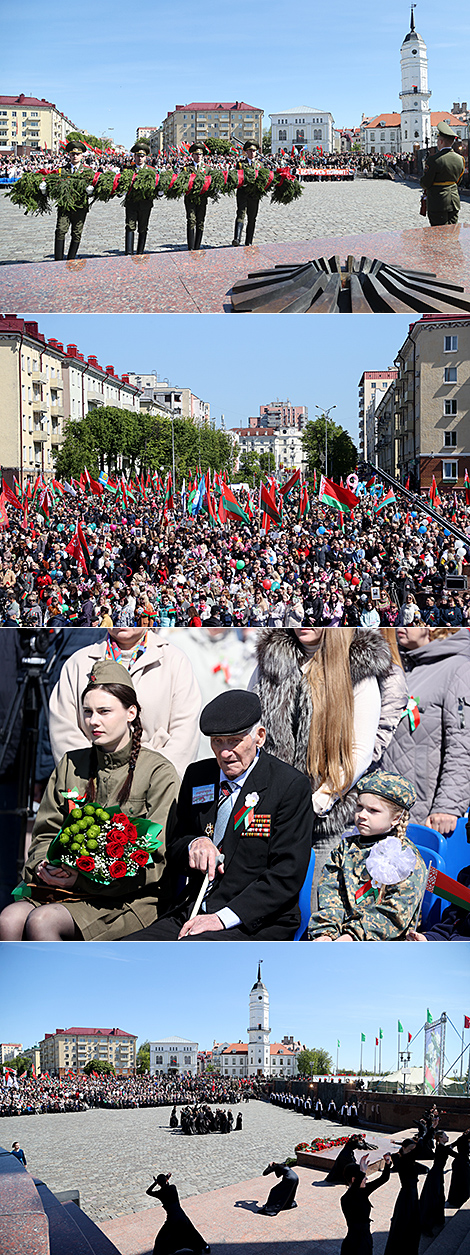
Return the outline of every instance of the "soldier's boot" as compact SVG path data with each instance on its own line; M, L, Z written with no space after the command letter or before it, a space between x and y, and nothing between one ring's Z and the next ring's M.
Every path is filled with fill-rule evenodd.
M200 250L203 236L203 229L199 229L196 230L194 246L194 250Z
M76 258L78 252L80 241L72 238L70 244L67 256L68 261Z
M138 233L138 239L136 251L137 256L144 253L147 236L147 230Z
M195 248L196 232L196 228L187 224L187 243L188 251L193 251Z
M56 232L55 236L54 257L55 261L62 261L64 258L64 251L65 241L64 237L60 236Z
M133 255L134 251L134 231L126 227L125 232L125 255Z
M232 242L232 246L241 246L241 241L243 229L243 221L237 219L235 223L234 238Z
M247 227L245 242L245 246L251 246L253 242L254 235L256 223L249 224Z

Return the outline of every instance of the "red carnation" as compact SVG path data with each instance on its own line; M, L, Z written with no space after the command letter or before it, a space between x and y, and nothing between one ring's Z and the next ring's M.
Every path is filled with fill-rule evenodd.
M80 856L76 861L76 867L84 872L90 872L94 870L95 866L95 859L91 856Z
M116 838L108 840L106 847L106 853L111 857L115 859L122 859L124 854L124 843Z
M121 858L110 865L109 869L109 873L112 878L124 878L127 874L127 867L125 862Z
M144 850L140 849L135 849L130 854L130 858L142 867L146 866L148 859L148 854Z

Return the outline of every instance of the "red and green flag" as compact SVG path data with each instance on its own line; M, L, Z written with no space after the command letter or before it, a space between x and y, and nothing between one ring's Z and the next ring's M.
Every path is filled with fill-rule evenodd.
M430 867L429 870L426 888L437 896L453 904L466 911L470 911L470 887L466 887L458 881L449 877L435 867Z
M282 521L281 514L276 504L274 499L271 495L263 482L260 483L260 510L273 522L279 525Z
M289 494L294 485L299 482L301 477L301 472L299 467L292 475L287 482L280 486L280 492L283 497Z
M4 479L2 482L2 493L5 501L12 505L21 511L22 506L20 501L16 495L10 488Z
M323 504L340 510L344 513L350 513L359 502L359 498L349 489L344 487L343 488L326 478L322 473L318 497L319 501Z
M391 487L388 492L375 504L373 508L375 513L377 513L387 506L396 503L396 497Z
M250 520L244 509L239 504L233 492L226 483L223 487L219 503L219 517L221 517L221 506L223 515L236 519L240 519L249 526Z

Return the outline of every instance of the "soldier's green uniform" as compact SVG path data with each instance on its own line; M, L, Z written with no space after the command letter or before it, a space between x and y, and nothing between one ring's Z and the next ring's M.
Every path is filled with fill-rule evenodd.
M442 147L428 157L424 173L421 179L421 185L426 191L427 215L431 226L436 226L457 223L460 209L460 202L458 187L464 173L465 165L463 157L452 149L452 142L457 136L446 123L439 123L438 131L445 141L449 140L448 146Z
M55 245L54 254L55 260L64 260L65 239L69 229L71 229L71 239L68 252L68 260L76 258L89 206L87 198L86 204L74 211L58 209L55 234ZM84 144L78 141L68 141L64 151L70 155L77 152L85 153L86 149ZM70 174L81 169L81 164L74 165L72 161L68 173ZM90 180L94 177L90 169Z
M257 193L252 187L243 185L236 191L236 202L237 206L233 240L231 245L236 246L241 245L244 223L247 218L245 245L252 245L259 206L259 197ZM254 156L257 146L248 140L244 147L244 153L253 153L253 158L249 157L237 163L237 170L251 169L255 165Z
M417 926L428 871L416 847L405 837L402 843L404 849L409 849L416 854L415 868L405 880L386 887L377 897L373 890L366 892L371 878L365 863L375 841L364 843L355 827L345 833L341 842L331 853L322 873L318 889L319 910L312 915L309 926L309 936L312 940L321 935L328 935L334 939L347 933L353 940L370 941L404 939L409 929Z
M129 818L142 817L162 825L161 846L153 855L154 863L138 870L136 876L121 879L108 886L101 886L79 875L69 897L58 894L56 899L63 902L86 940L119 939L154 922L158 914L159 886L165 864L166 834L173 826L174 804L179 791L179 778L173 765L157 752L142 748L137 759L130 796L121 809ZM50 842L67 823L70 808L62 793L77 789L79 796L84 796L88 782L91 749L75 749L63 757L50 779L36 818L25 874L26 883L48 889L34 873L39 863L46 858ZM127 776L131 745L131 739L125 749L109 754L97 746L98 768L96 779L96 804L103 807L118 805L118 794ZM51 887L51 899L54 900L54 891Z
M144 253L150 216L153 205L153 200L149 198L134 198L128 192L125 199L125 255L132 255L134 251L134 235L137 228L138 232L138 239L136 252L140 255ZM131 153L135 154L136 160L136 169L146 168L147 164L146 158L150 155L150 144L144 140L136 142L131 149ZM141 161L141 153L146 159Z
M207 196L193 198L191 194L184 196L187 225L187 245L189 251L196 251L200 249L202 241L207 207ZM198 157L198 153L202 157L204 151L201 145L193 144L189 150L194 159L193 165L196 171L204 170L202 163Z

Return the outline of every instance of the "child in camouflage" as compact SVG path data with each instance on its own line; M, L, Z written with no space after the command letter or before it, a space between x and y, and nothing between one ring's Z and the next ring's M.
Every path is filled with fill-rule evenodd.
M421 855L406 835L409 811L416 798L415 790L408 780L388 772L377 771L362 778L358 786L358 798L355 815L355 827L345 832L339 845L331 852L322 872L318 892L319 909L310 918L308 938L315 941L393 940L404 939L409 928L416 927L425 888L427 870Z

